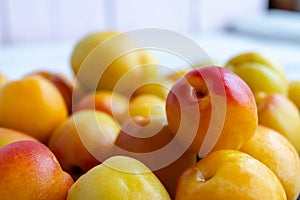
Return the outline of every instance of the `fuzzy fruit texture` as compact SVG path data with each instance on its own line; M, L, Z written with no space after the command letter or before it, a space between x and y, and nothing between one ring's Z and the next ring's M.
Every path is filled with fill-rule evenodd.
M46 146L39 142L33 141L18 141L5 146L0 149L0 188L1 200L21 199L24 200L64 200L66 197L69 189L73 183L73 180L70 175L64 172L61 168L57 160L53 154Z
M212 150L225 149L238 149L253 136L258 123L257 114L257 108L253 94L246 83L234 73L224 68L216 66L208 66L192 70L174 84L167 98L166 107L167 118L169 126L178 139L183 145L187 145L190 151L203 157Z

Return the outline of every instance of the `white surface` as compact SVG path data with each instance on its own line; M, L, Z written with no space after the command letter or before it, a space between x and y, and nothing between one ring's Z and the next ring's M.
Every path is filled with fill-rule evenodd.
M206 51L213 61L222 65L231 57L239 53L246 51L258 51L272 59L283 66L289 79L300 79L300 44L284 41L253 37L237 34L217 33L215 34L211 34L196 36L193 37L196 42ZM67 75L67 76L71 77L73 76L70 65L70 58L75 42L64 42L66 43L44 44L38 44L27 46L13 45L15 46L0 46L0 72L5 73L10 79L15 79L20 77L35 70L49 70ZM173 67L184 67L182 60L178 59L171 59L167 56L161 55L157 57L161 64Z

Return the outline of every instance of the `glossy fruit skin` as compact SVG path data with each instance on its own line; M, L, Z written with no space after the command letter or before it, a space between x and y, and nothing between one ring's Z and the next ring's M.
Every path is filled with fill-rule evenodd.
M60 93L54 85L46 79L40 76L31 76L18 80L9 82L2 87L0 91L0 124L1 126L17 130L24 132L36 138L40 141L46 143L54 129L67 118L67 108L63 98Z
M275 173L279 179L285 190L288 200L293 200L297 198L300 192L300 159L296 149L286 138L279 133L265 126L259 125L256 132L252 138L245 144L244 144L240 150L244 152L258 160L263 163Z
M288 83L287 78L283 69L280 65L258 52L245 52L231 58L224 66L229 69L241 77L249 86L253 92L257 102L266 95L274 93L278 93L286 96L288 92Z
M285 96L278 94L272 94L265 96L258 105L258 114L259 124L266 126L275 130L286 137L295 147L300 154L300 114L298 109L294 103Z
M94 199L119 200L125 199L148 200L156 199L161 200L171 200L166 190L157 178L144 164L137 160L126 156L113 156L105 161L104 163L94 167L76 181L69 191L67 200Z
M166 104L167 121L172 131L178 135L178 140L184 145L188 145L190 151L203 157L212 150L225 149L238 149L247 141L252 137L258 124L256 103L252 92L245 82L235 74L227 69L216 66L208 66L192 70L174 84L168 96ZM204 144L205 137L211 138Z
M0 148L0 191L2 200L20 199L25 200L62 200L66 199L67 193L73 182L71 176L63 171L62 170L57 160L53 154L46 146L39 142L33 141L17 141Z
M218 150L209 154L195 165L187 169L181 176L177 184L175 200L182 200L186 199L195 200L207 199L222 200L238 200L242 199L245 200L262 199L285 200L286 196L285 192L280 182L275 174L270 169L260 162L247 154L234 150Z

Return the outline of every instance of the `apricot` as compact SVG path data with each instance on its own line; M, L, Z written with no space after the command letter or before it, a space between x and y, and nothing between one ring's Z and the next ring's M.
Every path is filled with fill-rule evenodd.
M115 142L115 150L114 155L126 155L137 159L146 164L153 173L158 177L169 193L171 197L174 197L176 184L179 177L184 170L196 163L196 155L186 151L175 138L170 129L162 118L157 118L150 120L149 118L135 117L132 119L124 123L118 136Z
M256 103L252 92L245 82L239 77L228 69L216 66L208 66L195 69L189 72L174 84L169 93L166 103L166 111L168 124L173 133L177 135L179 142L188 147L190 151L203 157L213 150L226 149L238 149L254 135L258 123Z
M276 131L264 126L259 125L256 132L252 138L245 144L244 144L240 150L248 154L263 163L275 173L279 179L285 190L288 200L293 200L297 198L299 194L300 190L300 159L296 149L286 138Z
M27 76L37 75L41 76L45 78L55 85L55 86L61 94L64 100L68 110L68 114L70 114L72 111L72 102L73 88L74 88L72 83L71 82L67 77L57 73L46 71L36 71L31 73Z
M242 78L246 82L253 92L257 102L258 102L266 95L274 93L278 93L286 96L288 92L288 83L286 75L282 67L273 60L258 52L245 52L231 58L226 64L225 67L231 70Z
M140 51L137 50L139 46L130 36L124 33L123 34L113 31L102 31L98 32L95 32L85 36L75 46L72 53L71 62L72 70L81 84L93 91L100 89L109 90L115 90L120 93L125 94L129 92L139 84L139 82L145 78L145 74L149 69L149 65L147 63L152 63L151 59L141 55Z
M24 132L36 138L42 142L46 142L55 128L63 122L67 117L67 108L63 98L55 86L50 82L40 76L32 76L18 80L12 81L4 85L0 91L0 124L1 126L17 130Z
M141 162L133 158L122 156L115 156L108 159L103 163L93 168L79 178L70 189L68 195L67 199L70 200L93 199L99 199L114 200L123 199L146 200L171 200L167 192L156 176Z
M166 102L161 98L155 95L149 94L143 94L138 96L137 96L132 99L129 104L129 111L130 117L127 117L127 119L131 117L137 116L141 116L147 118L166 118L165 110L165 106Z
M35 141L17 141L0 148L0 188L1 200L10 200L14 199L31 200L62 200L66 199L68 191L73 183L71 176L62 170L59 163L51 151L42 143Z
M259 124L264 125L275 130L286 137L295 147L300 154L300 114L298 109L294 103L289 99L285 96L278 94L271 94L264 97L258 105L258 118Z
M187 200L185 199L194 200L207 199L222 200L246 200L261 199L284 200L286 199L286 195L284 189L276 175L265 165L259 161L245 153L234 150L219 150L210 153L196 164L186 170L181 176L178 181L175 198L177 200Z
M73 114L58 127L54 131L48 143L50 149L54 153L61 164L62 168L67 172L75 179L79 177L95 166L99 164L108 157L113 146L114 142L118 135L119 131L118 125L111 116L101 111L91 110L83 110Z
M159 78L150 82L143 84L134 91L133 96L137 96L145 94L148 94L155 95L165 100L167 97L168 93L170 89L174 83L175 82L166 78Z
M74 70L75 74L77 73L80 68L81 65L84 60L93 49L102 42L109 38L114 36L118 34L118 32L114 31L105 31L103 32L95 32L88 35L80 39L74 48L72 53L71 62L72 69Z
M152 53L144 49L140 50L137 51L137 52L142 73L142 80L151 80L156 79L161 75L159 75L157 59L155 57Z

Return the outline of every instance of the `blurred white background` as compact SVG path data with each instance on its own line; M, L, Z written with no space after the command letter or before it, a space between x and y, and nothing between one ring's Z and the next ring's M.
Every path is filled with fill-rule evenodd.
M199 43L216 62L222 64L232 56L245 51L258 51L274 59L284 66L290 79L300 78L300 18L299 13L280 10L269 10L271 1L274 8L283 8L289 10L299 10L299 0L284 0L285 4L280 0L187 0L183 1L165 0L153 0L149 1L143 0L0 0L0 71L13 79L32 70L42 69L55 71L71 75L70 66L70 56L74 46L79 39L92 32L110 29L121 31L126 31L140 28L151 27L169 29L186 35Z
M255 16L260 15L267 10L268 0L187 0L183 1L165 0L153 0L149 1L141 0L0 0L0 42L3 44L48 41L75 40L90 32L99 30L110 29L114 29L122 31L145 27L159 27L174 30L185 34L194 33L192 34L208 31L212 31L222 28L232 19L244 16Z

